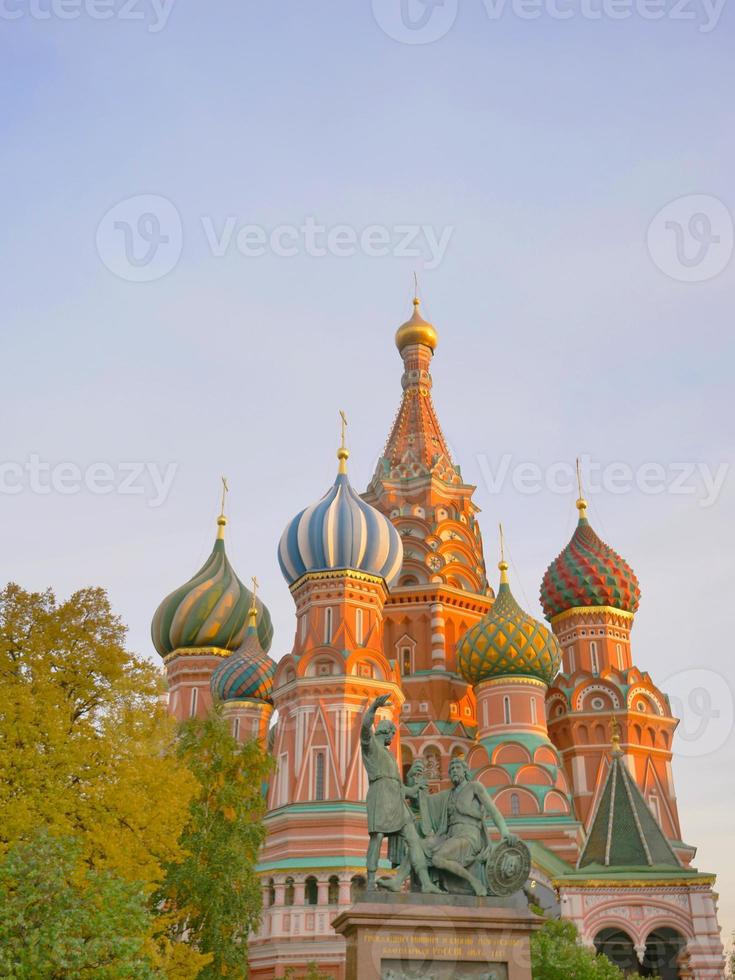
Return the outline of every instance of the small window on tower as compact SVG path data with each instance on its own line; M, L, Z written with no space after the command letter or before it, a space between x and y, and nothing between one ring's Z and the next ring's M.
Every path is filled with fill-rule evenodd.
M363 645L363 609L357 609L355 615L355 638L358 645Z
M618 663L620 670L624 669L623 651L622 644L618 643L616 645L616 650L618 659Z
M591 672L596 676L599 672L599 665L597 649L597 643L593 641L590 644Z
M195 717L197 713L198 697L198 690L196 687L191 690L190 711L190 717Z
M455 703L451 703L450 708L450 713L455 716L458 712L458 705Z
M373 666L369 663L363 662L358 665L358 676L365 678L373 678L374 674Z
M402 650L402 676L409 676L412 672L412 655L410 647L404 647Z
M316 801L323 801L325 798L325 756L323 751L317 751L315 754L315 792L314 797Z
M333 612L329 606L325 611L324 644L330 644L332 640L333 622Z
M534 726L537 724L537 705L536 698L532 697L530 700L530 705L531 722Z
M237 740L239 739L240 725L240 720L238 716L233 719L232 732L233 737Z
M503 704L504 720L506 724L511 724L511 708L510 697L506 695L503 698Z
M427 702L421 702L419 708L420 712L428 712L429 707Z

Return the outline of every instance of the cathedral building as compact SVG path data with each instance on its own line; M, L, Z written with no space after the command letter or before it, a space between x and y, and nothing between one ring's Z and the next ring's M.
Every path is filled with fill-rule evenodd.
M260 738L277 762L267 793L266 839L259 865L264 897L263 925L250 942L250 976L270 980L293 968L298 977L312 961L337 980L344 980L344 941L330 925L365 885L367 784L358 747L363 710L381 693L392 697L380 714L399 726L393 747L404 773L421 758L432 790L447 788L449 761L460 755L491 794L512 831L530 844L533 862L528 892L546 911L575 921L584 942L643 975L714 980L724 974L713 877L692 867L696 849L682 841L671 765L675 727L669 700L634 658L631 637L641 592L634 571L593 529L580 491L578 524L570 541L544 574L540 600L548 625L532 618L516 601L502 554L497 594L488 580L474 491L453 461L433 405L431 366L439 337L414 300L413 315L395 333L403 368L399 409L371 482L362 495L349 482L344 430L334 483L318 501L305 507L286 525L277 558L296 607L292 648L276 661L269 656L274 631L267 608L239 579L225 554L225 513L219 515L213 552L200 571L161 602L152 623L153 644L165 663L170 713L179 718L202 717L219 701L237 739Z

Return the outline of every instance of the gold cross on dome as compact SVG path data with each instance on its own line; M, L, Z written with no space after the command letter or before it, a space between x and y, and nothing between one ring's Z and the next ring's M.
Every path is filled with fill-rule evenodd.
M225 476L221 476L222 486L221 509L220 516L224 518L225 502L226 495L229 490L227 479Z
M348 423L345 412L343 410L339 410L339 413L341 421L341 448L344 449L346 448L346 430Z

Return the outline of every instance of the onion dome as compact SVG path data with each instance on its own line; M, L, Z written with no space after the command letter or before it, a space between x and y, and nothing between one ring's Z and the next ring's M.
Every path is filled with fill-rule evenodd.
M268 652L272 641L273 629L269 611L237 577L225 553L224 532L226 519L222 513L217 520L218 531L212 552L203 566L191 579L174 591L161 602L153 618L151 629L153 644L160 655L165 658L175 650L182 650L192 654L214 649L224 652L235 651L243 641L247 625L249 610L254 600L258 611L257 633L262 652Z
M284 531L279 544L278 559L282 573L290 586L306 574L335 570L354 570L383 579L389 588L396 582L402 565L403 549L401 538L391 521L376 509L365 502L352 487L347 476L346 463L349 453L344 446L344 430L342 444L338 451L339 467L335 483L319 501L306 508L293 518Z
M221 663L212 674L210 680L210 687L213 697L223 701L242 700L247 699L271 702L271 698L276 664L262 649L257 628L257 607L252 606L249 612L249 623L241 646Z
M491 678L523 676L536 678L550 684L558 672L561 662L561 651L554 635L547 627L524 612L511 593L507 574L508 564L502 559L498 566L501 572L500 586L494 603L489 613L462 636L457 645L457 659L459 672L467 682L476 685Z
M416 296L413 301L414 310L411 318L401 325L396 332L395 341L399 351L412 344L422 344L434 351L438 342L438 334L434 326L423 319L419 312L420 300Z
M586 607L611 607L633 615L639 607L640 589L636 575L625 560L599 538L588 522L586 511L587 502L580 496L577 502L579 521L570 542L551 564L543 577L540 593L541 603L547 619L551 620L556 616L573 608Z

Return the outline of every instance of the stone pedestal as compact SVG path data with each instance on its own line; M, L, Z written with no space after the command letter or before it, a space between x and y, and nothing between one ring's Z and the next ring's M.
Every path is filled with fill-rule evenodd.
M531 980L529 941L532 933L542 922L529 911L523 894L507 899L409 893L395 895L367 891L351 908L334 919L333 928L346 939L346 980Z

